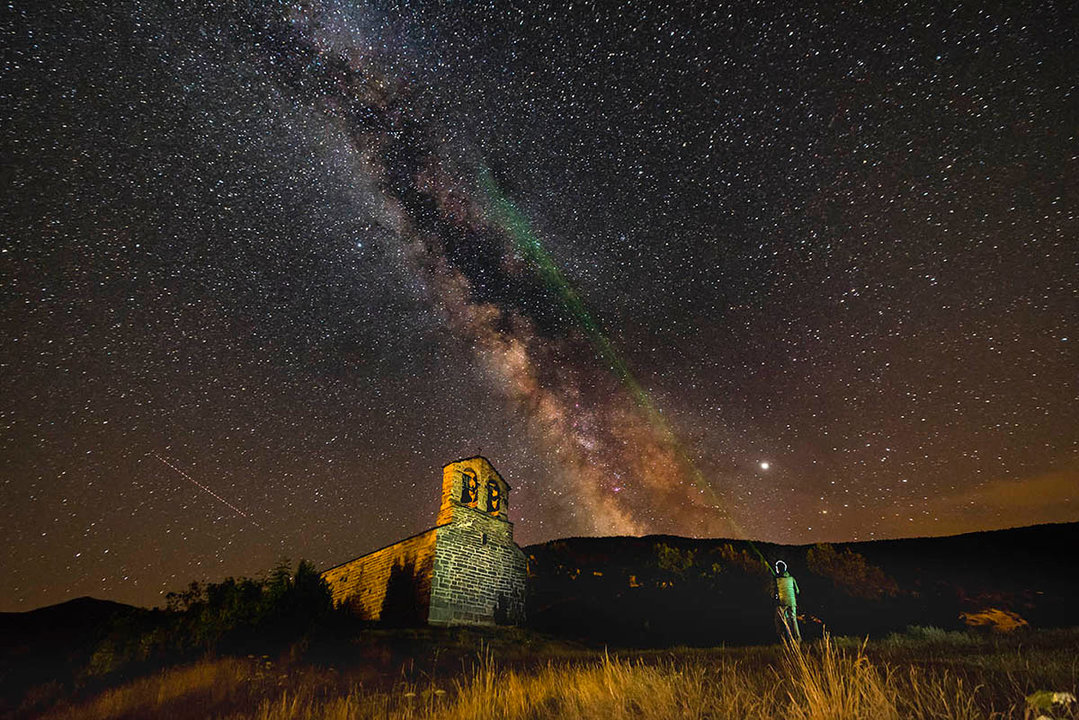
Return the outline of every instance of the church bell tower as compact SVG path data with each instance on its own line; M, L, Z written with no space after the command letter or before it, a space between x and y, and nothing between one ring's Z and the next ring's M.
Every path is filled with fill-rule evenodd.
M466 520L479 516L500 521L507 526L508 535L512 539L512 526L508 518L508 502L510 487L486 458L478 456L447 464L443 469L443 481L442 500L437 519L437 526Z

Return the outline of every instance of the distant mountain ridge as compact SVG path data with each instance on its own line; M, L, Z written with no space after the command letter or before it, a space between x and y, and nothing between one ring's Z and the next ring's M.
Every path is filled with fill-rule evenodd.
M40 622L63 623L73 620L87 621L97 618L110 618L118 612L138 611L138 607L114 601L94 598L90 596L83 596L73 599L27 611L11 612L0 612L0 631L6 631L28 623Z
M882 633L918 624L957 629L965 624L960 614L995 609L1016 614L1036 628L1075 625L1073 599L1079 591L1079 562L1074 554L1079 546L1079 523L1061 523L938 537L804 545L753 543L769 562L784 559L802 589L799 609L812 632L823 627L844 634ZM566 538L525 547L529 562L529 624L539 630L607 642L645 645L696 644L774 641L770 576L748 541L655 535L643 537Z
M1016 612L1035 626L1075 625L1074 611L1069 602L1079 591L1079 522L1039 525L938 537L797 545L754 542L769 563L783 558L803 589L799 609L824 621L833 631L854 633L919 624L960 627L959 612L995 607ZM610 630L612 640L663 639L654 627L667 625L664 613L683 615L699 610L707 619L722 610L732 617L763 616L763 626L770 629L769 583L760 560L745 540L654 535L639 537L568 537L524 547L529 560L529 604L527 625L558 635L597 637ZM40 646L65 637L72 646L91 641L119 616L151 612L144 608L88 596L28 611L0 613L0 646L7 657L29 642ZM716 627L728 624L709 620L693 623L693 636L701 642L738 640L741 633ZM770 639L768 632L740 639ZM589 618L586 624L573 619L574 615Z

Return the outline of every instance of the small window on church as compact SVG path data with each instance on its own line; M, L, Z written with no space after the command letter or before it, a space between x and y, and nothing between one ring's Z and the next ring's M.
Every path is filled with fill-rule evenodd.
M478 489L478 480L475 472L470 469L461 470L461 492L460 503L473 506L477 503Z
M481 544L485 546L488 542L488 535L485 533L483 533L481 539Z
M492 479L487 482L487 511L492 514L498 514L501 508L501 492L498 484L496 480Z

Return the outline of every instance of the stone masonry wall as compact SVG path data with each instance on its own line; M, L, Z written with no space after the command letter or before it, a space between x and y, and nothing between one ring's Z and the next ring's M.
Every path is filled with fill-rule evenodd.
M518 624L525 619L526 557L512 539L512 524L470 508L459 507L454 509L453 522L436 528L438 537L435 551L429 615L431 624L480 623Z
M423 623L427 620L439 527L433 529L325 571L322 575L331 588L334 604L344 603L364 619L409 624Z

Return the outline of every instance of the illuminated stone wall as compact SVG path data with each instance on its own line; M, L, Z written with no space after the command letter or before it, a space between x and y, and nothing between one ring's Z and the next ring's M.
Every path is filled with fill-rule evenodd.
M443 469L443 498L435 528L328 570L322 574L331 588L335 604L345 604L366 619L396 624L491 624L514 624L524 621L525 606L526 557L513 540L513 526L508 520L509 486L485 458L477 457L451 463Z
M477 511L456 513L454 522L438 528L429 619L430 623L485 623L514 624L523 622L525 607L526 558L512 538L512 525Z
M416 624L426 621L429 604L438 528L435 528L333 568L322 574L331 589L334 603L346 605L361 618L399 624Z

